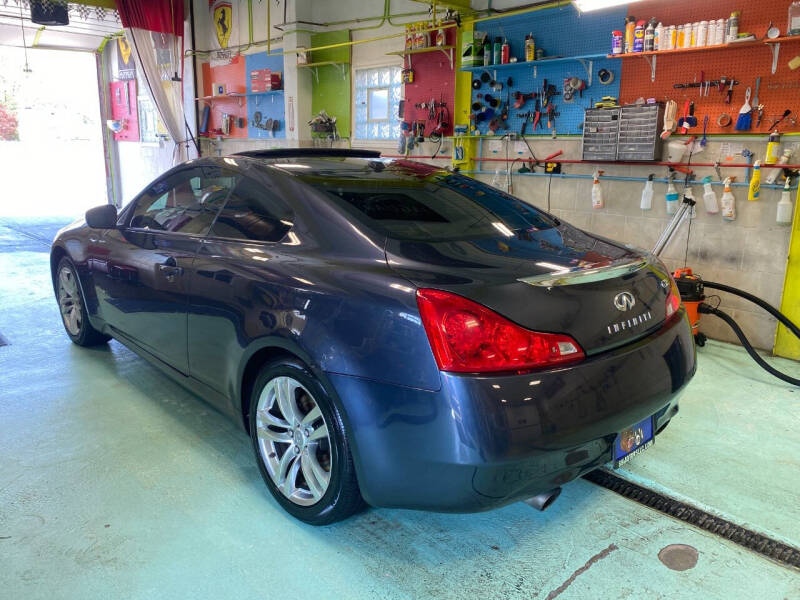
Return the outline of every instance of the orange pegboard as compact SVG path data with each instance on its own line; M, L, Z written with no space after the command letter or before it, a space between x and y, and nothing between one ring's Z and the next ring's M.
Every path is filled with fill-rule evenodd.
M229 137L234 138L244 138L248 137L247 124L247 98L243 96L229 97L219 96L213 97L212 93L214 84L225 84L227 94L246 94L245 57L237 54L229 65L212 66L208 63L202 63L203 85L203 93L204 99L198 103L198 110L202 111L203 104L207 104L210 108L210 115L208 131L211 132L221 127L222 115L227 114L233 116ZM242 121L243 127L238 126L240 117Z
M756 77L760 77L759 102L764 105L764 116L759 128L754 115L749 133L767 133L771 123L787 109L800 112L800 72L789 70L787 62L800 53L800 36L781 43L776 73L771 75L772 47L760 41L691 51L674 51L664 54L656 53L656 79L651 83L651 65L642 57L622 57L620 102L630 103L641 97L664 101L671 98L677 102L681 116L686 99L694 100L698 126L689 131L693 134L701 134L704 115L709 115L708 133L748 133L736 131L734 127L745 97L745 89L750 86L754 98ZM788 2L784 0L765 0L734 3L723 0L708 0L704 2L683 2L667 3L659 1L639 2L629 5L629 14L644 20L654 17L665 26L729 17L732 10L740 10L739 31L753 33L759 41L763 39L771 22L780 29L781 35L785 34L788 17ZM707 96L701 96L698 88L675 89L673 84L700 81L702 71L706 80L718 80L721 76L734 77L741 84L735 85L731 104L724 104L725 95L712 86ZM800 132L800 119L794 126L788 118L779 126L780 132ZM717 119L723 111L732 117L732 125L723 128L717 125Z

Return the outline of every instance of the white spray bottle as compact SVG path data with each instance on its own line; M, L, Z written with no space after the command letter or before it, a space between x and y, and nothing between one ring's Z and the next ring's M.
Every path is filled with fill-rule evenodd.
M777 205L777 217L776 222L780 225L791 225L792 219L793 207L790 195L790 178L787 177L784 188L781 194L781 197Z
M651 210L652 206L652 201L654 193L653 182L654 174L650 174L644 188L642 193L640 206L641 210Z
M718 199L711 185L712 179L710 175L703 178L704 192L703 197L705 208L708 214L716 214L720 211Z
M593 175L593 183L591 192L592 204L592 209L600 209L604 208L604 201L602 189L599 183L599 178L602 172L596 169Z
M668 182L666 193L666 213L669 215L673 215L677 212L679 195L674 185L672 177L675 175L671 173Z
M720 201L721 205L721 212L723 219L732 221L736 219L735 198L731 191L730 185L731 181L729 177L724 180L724 191Z

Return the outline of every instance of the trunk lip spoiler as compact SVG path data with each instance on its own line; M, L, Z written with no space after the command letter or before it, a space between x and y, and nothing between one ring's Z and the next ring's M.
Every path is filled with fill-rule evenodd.
M566 268L528 277L518 278L517 281L534 286L545 287L555 287L596 282L623 276L640 270L649 267L652 263L648 256L638 256L620 259L598 266L582 266L570 268Z

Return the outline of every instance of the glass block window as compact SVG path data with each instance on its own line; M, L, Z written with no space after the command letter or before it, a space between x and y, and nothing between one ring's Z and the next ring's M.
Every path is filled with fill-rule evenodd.
M356 69L355 74L355 138L369 140L396 140L400 134L400 124L397 116L402 93L401 68L394 66L367 69Z

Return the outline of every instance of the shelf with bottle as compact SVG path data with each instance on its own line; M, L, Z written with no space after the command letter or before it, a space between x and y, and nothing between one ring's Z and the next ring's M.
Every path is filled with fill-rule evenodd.
M408 59L408 68L412 68L412 56L415 55L436 52L441 52L448 58L451 70L452 70L454 57L453 55L455 46L449 45L443 45L441 46L432 46L421 48L417 48L407 49L399 51L387 52L386 55L401 56Z

